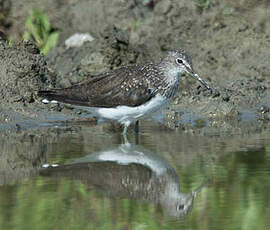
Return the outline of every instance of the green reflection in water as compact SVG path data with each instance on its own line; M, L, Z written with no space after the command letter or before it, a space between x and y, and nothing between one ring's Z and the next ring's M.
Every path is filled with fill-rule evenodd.
M201 175L206 173L213 176L212 183L201 191L195 201L194 207L190 215L181 220L174 220L168 217L159 206L137 202L133 200L106 197L106 194L99 192L97 188L87 189L83 183L65 178L52 178L38 177L26 180L20 184L9 185L0 187L0 229L128 229L235 229L269 229L270 223L269 219L270 213L270 146L258 151L238 152L227 155L217 163L212 165L196 162L191 165L176 169L179 175L182 192L188 192L201 183Z
M0 192L2 198L5 198L5 203L1 198L0 209L5 215L1 215L0 223L1 229L123 229L125 226L127 229L147 226L158 230L158 224L153 220L152 216L157 215L155 207L152 205L141 204L125 199L114 199L104 198L103 195L97 192L88 192L82 183L66 179L62 179L54 180L40 177L31 181L26 181L19 186L8 186ZM14 194L10 193L12 190Z

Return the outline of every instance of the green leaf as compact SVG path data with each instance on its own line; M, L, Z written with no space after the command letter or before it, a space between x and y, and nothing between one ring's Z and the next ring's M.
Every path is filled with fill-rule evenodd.
M46 42L43 47L42 46L41 52L46 55L50 49L56 45L59 37L59 32L54 32L50 34Z
M27 18L25 24L25 31L23 37L26 40L30 40L30 39L34 40L41 50L42 53L46 54L57 42L59 34L58 32L51 32L52 28L49 20L45 12L41 12L38 8L34 8Z
M46 32L50 32L51 28L50 22L49 21L45 13L41 13L43 14L40 14L40 22L43 28L42 29Z

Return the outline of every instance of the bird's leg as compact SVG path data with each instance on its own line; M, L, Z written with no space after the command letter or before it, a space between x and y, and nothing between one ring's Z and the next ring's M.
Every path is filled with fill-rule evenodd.
M135 124L134 130L136 134L137 133L139 132L139 120L137 120Z
M122 135L125 136L127 136L128 127L129 126L125 124L124 127Z
M124 135L123 138L124 138L124 142L125 146L127 144L129 144L129 142L127 136L128 135Z
M124 139L124 143L128 143L127 132L128 134L128 128L129 124L124 124L123 134L122 132L122 134Z

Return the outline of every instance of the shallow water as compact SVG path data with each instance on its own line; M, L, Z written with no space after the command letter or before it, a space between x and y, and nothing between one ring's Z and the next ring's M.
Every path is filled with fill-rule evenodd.
M268 131L260 133L206 136L163 129L153 122L144 122L136 139L130 129L129 144L123 144L120 132L111 131L110 127L102 124L97 126L90 125L54 127L29 130L3 136L0 141L2 148L0 155L1 159L0 178L0 229L227 229L270 229L270 137ZM58 164L58 167L41 168L45 163Z

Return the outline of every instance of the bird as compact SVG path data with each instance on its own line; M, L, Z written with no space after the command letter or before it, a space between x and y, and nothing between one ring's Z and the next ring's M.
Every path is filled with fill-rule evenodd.
M124 126L123 135L126 136L129 125L135 121L137 125L139 120L157 111L163 106L170 102L175 94L179 84L179 79L183 74L187 74L196 79L212 93L212 89L193 69L191 57L182 49L168 51L159 62L155 63L151 62L144 64L138 64L125 66L90 77L83 81L66 88L43 90L38 91L38 96L47 99L77 106L81 106L86 109L89 108L100 118L116 121Z
M140 145L125 143L115 147L96 152L91 153L82 157L72 159L65 164L55 165L45 164L39 172L43 176L48 176L56 178L65 177L80 180L87 188L92 190L96 188L100 191L106 191L106 195L113 197L120 197L160 206L162 207L164 212L172 217L183 218L191 212L195 198L202 189L210 182L210 178L205 179L199 187L188 193L182 193L178 174L175 170L167 161L158 154L147 149Z

